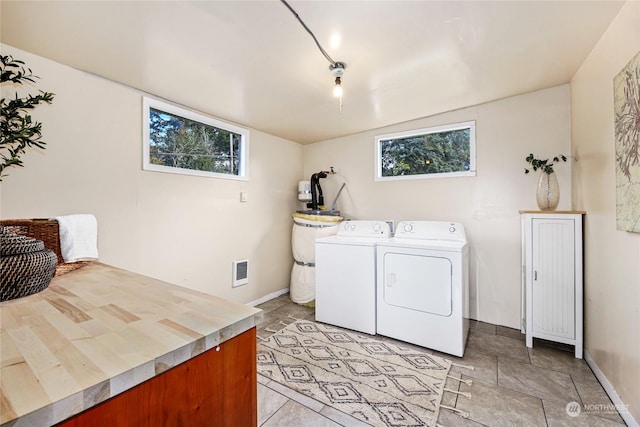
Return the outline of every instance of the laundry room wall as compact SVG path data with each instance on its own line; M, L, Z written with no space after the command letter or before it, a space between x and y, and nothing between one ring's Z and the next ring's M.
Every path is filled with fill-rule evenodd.
M349 136L304 146L303 151L305 177L333 166L337 173L321 181L326 203L330 203L342 183L347 182L337 206L347 218L358 219L407 220L437 220L461 222L465 226L470 244L470 316L475 319L516 328L520 328L521 296L520 220L519 209L537 209L535 198L537 174L524 175L525 158L530 152L538 156L552 157L560 153L570 155L571 149L569 85L556 87ZM382 182L375 181L375 136L390 133L467 121L476 120L477 173L475 177L435 178ZM559 209L571 209L571 161L556 166L561 191Z
M298 144L251 129L250 144L249 181L239 181L142 171L142 93L130 88L3 44L2 53L24 61L40 77L36 88L56 93L53 104L40 106L34 112L34 117L43 123L43 139L47 144L46 150L31 150L23 156L24 168L11 168L0 186L0 218L41 218L77 213L93 213L98 219L100 260L105 263L197 290L240 302L250 302L288 287L291 264L291 213L296 207L297 182L302 175L302 147ZM232 261L245 258L249 259L249 284L232 289ZM240 203L240 191L248 192L248 203ZM10 96L7 86L3 85L2 96Z
M640 423L640 300L640 234L616 229L616 161L614 121L614 78L640 50L640 1L627 1L596 46L571 81L573 147L579 160L574 171L574 207L586 210L585 233L585 356L592 359L606 376L627 408L620 408L623 416L632 414L636 423ZM637 425L626 417L627 425ZM640 171L640 165L635 165L636 170Z

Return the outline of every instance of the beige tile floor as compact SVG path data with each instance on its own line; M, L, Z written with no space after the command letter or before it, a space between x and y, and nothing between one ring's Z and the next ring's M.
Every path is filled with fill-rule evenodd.
M446 427L515 426L537 427L592 426L623 426L624 422L616 412L611 412L612 403L586 363L573 357L572 347L536 340L532 349L526 349L524 337L519 330L472 321L464 358L459 358L422 348L421 350L448 358L460 364L475 366L475 371L453 366L451 374L472 381L472 386L450 380L445 387L471 393L471 399L448 392L444 392L443 403L469 413L466 419L447 409L441 409L438 423ZM258 377L258 425L266 427L367 426L367 424L259 375ZM292 303L287 294L258 306L264 310L264 322L258 326L258 336L265 337L272 335L265 329L278 330L293 321L292 317L314 320L314 309ZM579 402L583 409L577 417L569 416L565 408L571 402ZM380 337L384 341L390 338Z

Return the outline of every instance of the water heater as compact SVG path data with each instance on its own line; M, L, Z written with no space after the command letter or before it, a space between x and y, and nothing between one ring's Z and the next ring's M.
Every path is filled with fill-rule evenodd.
M311 185L310 181L306 181L302 180L304 181L299 181L298 186L298 200L301 201L308 202L306 201L311 201L312 198L311 193Z

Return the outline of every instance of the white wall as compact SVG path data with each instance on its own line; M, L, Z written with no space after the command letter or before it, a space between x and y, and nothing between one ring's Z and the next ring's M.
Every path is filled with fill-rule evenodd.
M348 183L338 202L338 207L349 217L357 219L430 220L458 221L464 224L471 247L471 317L487 322L520 328L520 209L536 209L535 192L538 176L524 175L525 157L532 152L538 156L549 156L570 152L570 131L569 86L557 87L363 133L304 146L305 177L333 166L338 173L322 181L326 204L330 203L342 182ZM465 121L476 120L477 156L477 176L385 182L374 182L374 137L381 134ZM561 187L560 209L571 209L571 162L556 167Z
M53 105L37 107L34 116L43 123L43 134L48 148L44 151L29 151L23 158L25 167L7 170L10 175L0 185L0 218L46 217L85 212L96 214L99 225L99 249L101 261L187 287L241 302L252 301L289 286L291 213L295 208L296 183L302 175L302 149L299 144L252 130L250 144L250 180L246 182L142 171L142 94L132 89L65 66L3 44L2 52L24 61L40 78L36 88L56 93ZM248 258L250 262L250 281L248 285L232 289L232 260ZM240 203L240 191L248 191L249 203ZM9 89L3 85L2 97L9 95Z
M572 141L574 151L580 160L574 170L574 208L587 210L585 233L585 348L612 384L636 420L640 420L640 234L616 230L616 202L613 79L640 49L640 2L630 0L624 6L605 34L571 81Z

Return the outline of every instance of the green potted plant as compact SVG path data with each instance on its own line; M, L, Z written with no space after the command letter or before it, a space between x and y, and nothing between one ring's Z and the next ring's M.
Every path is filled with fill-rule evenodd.
M45 143L41 138L42 123L33 120L29 112L42 103L52 104L54 93L40 91L36 96L29 94L23 97L19 97L17 91L14 98L0 98L0 181L7 176L4 169L14 166L22 167L23 163L20 157L25 153L27 148L45 149ZM34 83L37 78L23 61L16 60L10 55L0 55L0 85L22 85L26 82Z
M560 193L557 178L554 172L554 165L561 161L566 162L568 158L564 155L560 154L552 159L540 159L536 157L531 153L525 158L526 162L530 164L533 171L542 170L538 182L536 197L537 203L541 210L555 210L559 202ZM530 172L530 168L525 168L525 175Z

